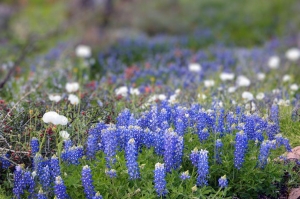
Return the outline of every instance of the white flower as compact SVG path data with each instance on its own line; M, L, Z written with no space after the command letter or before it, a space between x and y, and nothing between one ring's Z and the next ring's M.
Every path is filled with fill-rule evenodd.
M68 99L72 105L76 105L79 104L79 99L76 95L72 94L70 94L68 98Z
M235 76L235 74L231 73L226 73L224 72L220 74L220 78L222 81L233 80Z
M138 88L130 88L130 94L133 95L140 95L140 92Z
M256 105L253 101L251 104L249 103L246 104L245 107L246 110L250 110L251 108L251 111L255 111L256 109Z
M261 81L263 81L265 79L266 75L263 73L258 73L257 75L257 79Z
M175 92L175 94L178 94L182 91L180 89L176 89Z
M159 94L158 97L158 99L162 101L165 100L166 100L167 96L166 98L166 95L162 94Z
M253 94L247 91L244 91L242 94L242 98L246 100L247 101L253 100Z
M283 82L285 82L290 81L291 77L291 76L286 74L286 75L283 76Z
M46 112L43 116L42 120L46 123L51 123L55 125L59 125L58 124L62 125L66 125L68 123L68 119L64 116L60 115L57 113L53 111L48 111L50 112Z
M262 100L265 96L265 94L261 92L257 94L256 97L257 100Z
M202 68L200 64L196 63L190 63L188 67L189 71L192 72L197 72L201 71Z
M172 104L176 102L176 98L177 96L178 95L174 94L172 95L171 95L168 101L168 102Z
M292 48L288 50L285 55L288 60L293 61L297 61L300 57L300 50L297 48Z
M228 93L232 93L236 91L236 87L229 87L228 89Z
M293 91L297 91L299 88L297 84L292 84L290 87L291 90Z
M280 106L289 106L290 105L290 101L289 100L285 100L281 99L276 103Z
M246 87L250 85L251 83L251 81L246 77L242 75L240 76L238 76L236 82L236 83L238 87Z
M79 57L83 58L87 58L91 57L92 51L91 53L91 48L89 46L83 45L79 45L77 46L75 52L76 50L76 55Z
M215 84L214 80L204 80L204 83L205 87L209 88L207 87L213 87Z
M203 100L204 100L208 97L204 94L198 94L197 97Z
M269 68L274 69L275 69L279 68L280 60L281 59L277 56L273 56L269 58L268 63Z
M75 82L71 83L67 83L65 87L68 93L69 92L70 93L78 91L79 87L79 83Z
M49 96L49 100L52 101L56 102L56 103L60 101L62 97L59 95L50 94Z
M231 100L231 102L234 106L235 105L237 104L235 100Z
M32 172L32 176L34 179L37 174L36 171L34 171Z
M274 94L279 94L281 92L280 89L273 89L272 92Z
M124 97L127 97L128 93L128 88L125 86L124 86L117 88L115 91L115 93L117 96L120 95Z
M63 139L63 140L67 140L70 136L70 134L66 131L60 131L59 134Z

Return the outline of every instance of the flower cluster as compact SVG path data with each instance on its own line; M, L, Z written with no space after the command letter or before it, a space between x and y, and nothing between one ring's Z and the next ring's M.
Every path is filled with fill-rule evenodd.
M156 190L156 192L159 197L164 196L168 193L168 190L166 188L166 183L165 176L166 178L166 173L165 169L164 164L158 163L155 164L154 177L154 186Z

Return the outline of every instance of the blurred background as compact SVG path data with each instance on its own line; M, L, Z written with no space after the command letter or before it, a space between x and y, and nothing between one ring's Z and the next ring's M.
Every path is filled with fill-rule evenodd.
M19 45L35 37L48 34L51 39L56 39L71 38L84 43L98 47L107 45L121 37L136 37L142 35L151 36L159 34L178 35L194 33L196 31L201 31L212 35L216 41L237 45L246 46L258 45L265 41L274 37L297 36L300 25L300 18L299 14L300 6L300 1L296 0L226 0L152 0L150 1L142 0L25 0L0 0L0 17L1 39L0 41L2 46L10 44ZM48 38L47 41L41 41L47 47Z

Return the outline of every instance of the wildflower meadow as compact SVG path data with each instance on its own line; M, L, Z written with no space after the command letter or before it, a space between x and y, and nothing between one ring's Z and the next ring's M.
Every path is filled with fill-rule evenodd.
M187 199L198 198L232 198L239 199L260 198L291 198L292 190L298 188L300 184L299 170L300 156L297 152L300 141L300 92L300 54L299 37L287 35L269 38L258 44L246 47L226 43L226 39L217 37L211 32L200 28L187 34L157 34L150 36L142 35L118 39L104 47L98 48L77 40L73 33L64 36L68 38L53 37L54 45L40 47L40 42L28 54L25 47L25 58L20 59L10 58L0 66L0 105L0 198L59 199L102 199L183 198Z

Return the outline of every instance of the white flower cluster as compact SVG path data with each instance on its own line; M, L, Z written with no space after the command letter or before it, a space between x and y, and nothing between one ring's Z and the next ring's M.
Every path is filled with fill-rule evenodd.
M51 123L55 125L66 125L68 123L68 119L64 116L63 115L59 115L57 112L53 111L48 111L50 112L46 112L43 116L42 120L46 123Z

